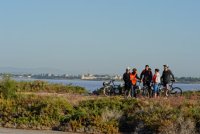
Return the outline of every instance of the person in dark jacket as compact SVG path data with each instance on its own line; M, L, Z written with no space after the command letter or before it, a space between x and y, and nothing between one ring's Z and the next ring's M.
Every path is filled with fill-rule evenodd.
M123 75L123 78L125 86L125 96L126 96L130 97L130 93L132 84L130 78L130 67L128 67L127 66L126 71Z
M170 70L168 65L162 65L164 66L164 70L162 75L161 78L163 85L165 89L165 95L167 98L168 94L167 93L170 88L169 85L171 81L171 80L175 81L175 79L174 75L171 70Z
M151 68L150 70L149 65L146 65L144 70L142 72L140 76L140 78L143 82L143 86L148 86L148 91L150 96L148 97L151 97L151 84L153 76L152 73Z

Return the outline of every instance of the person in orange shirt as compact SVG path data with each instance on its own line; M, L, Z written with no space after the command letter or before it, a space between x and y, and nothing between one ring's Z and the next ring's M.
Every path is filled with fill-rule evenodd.
M139 76L138 78L137 70L135 67L132 71L132 73L130 75L130 79L132 83L131 92L131 96L136 98L137 97L136 94L136 88L137 86L136 85L138 80L140 80Z

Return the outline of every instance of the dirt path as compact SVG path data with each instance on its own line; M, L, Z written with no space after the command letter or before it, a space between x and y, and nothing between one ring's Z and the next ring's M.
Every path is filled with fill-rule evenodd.
M57 131L43 130L30 130L16 129L4 128L0 128L0 134L75 134L77 133L63 132Z

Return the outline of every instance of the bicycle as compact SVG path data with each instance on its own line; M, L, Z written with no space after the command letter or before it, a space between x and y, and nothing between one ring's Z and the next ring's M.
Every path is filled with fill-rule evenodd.
M106 96L118 95L122 95L124 92L124 86L121 84L117 85L113 82L116 80L111 80L108 82L103 82L103 94Z
M152 93L153 87L152 82L150 86L151 86L150 90L148 85L145 85L141 88L142 92L142 96L145 97L152 97Z
M171 82L170 82L168 91L167 91L169 96L176 96L174 97L182 96L182 89L179 87L173 87L173 86L176 81L175 80L171 80ZM159 95L161 96L165 96L164 92L165 94L165 87L164 89L163 84L159 84Z

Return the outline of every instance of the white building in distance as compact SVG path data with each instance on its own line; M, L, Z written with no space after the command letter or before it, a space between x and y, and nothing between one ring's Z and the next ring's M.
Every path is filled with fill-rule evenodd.
M82 75L81 78L83 80L93 80L98 78L91 74L85 74L87 75Z

